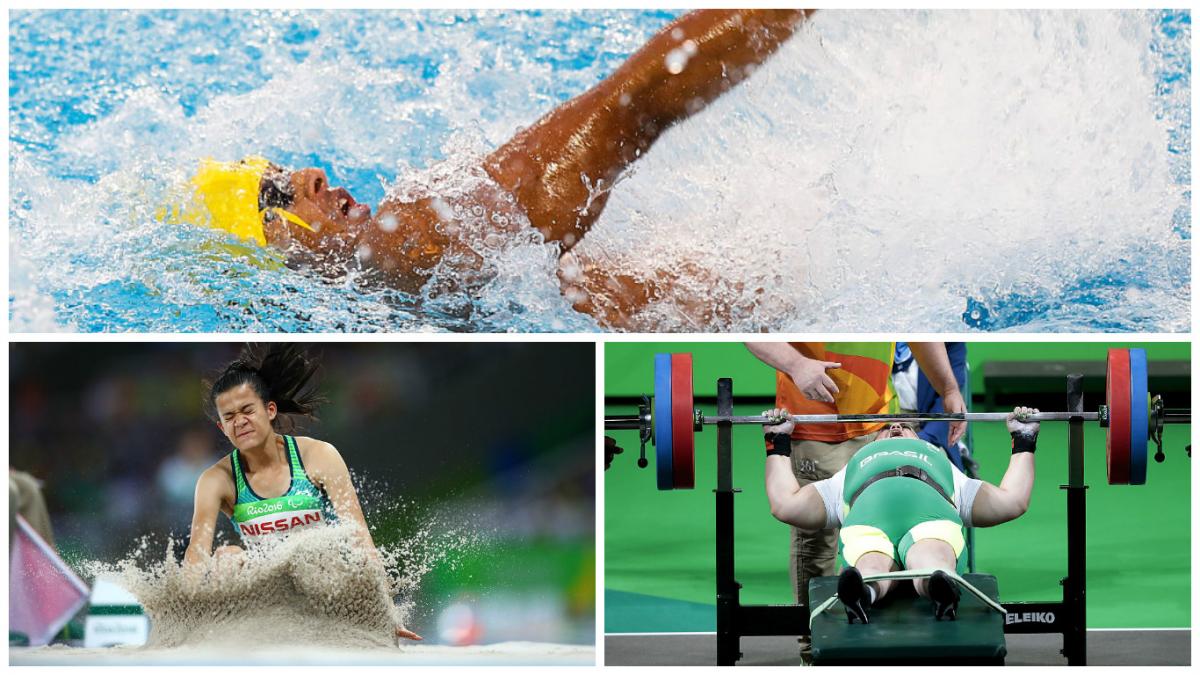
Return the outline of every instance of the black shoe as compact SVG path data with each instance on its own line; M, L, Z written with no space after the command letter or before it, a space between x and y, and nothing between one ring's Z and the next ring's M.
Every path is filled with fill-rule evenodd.
M956 582L942 570L937 570L930 577L928 583L928 594L933 604L934 616L939 621L944 618L952 621L956 619L958 606L961 595Z
M864 624L870 623L867 610L871 604L869 589L860 572L855 567L846 567L839 576L837 594L845 609L849 623L853 624L857 620Z

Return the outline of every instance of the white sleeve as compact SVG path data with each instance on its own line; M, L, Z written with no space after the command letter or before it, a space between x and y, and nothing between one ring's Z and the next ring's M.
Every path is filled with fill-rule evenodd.
M955 504L963 524L968 527L972 526L971 514L975 498L982 484L982 480L969 478L952 463L952 469L954 485L954 496Z
M812 484L821 496L824 503L826 514L826 523L824 529L832 529L839 528L842 523L842 507L845 476L846 471L844 467L828 479L817 481Z

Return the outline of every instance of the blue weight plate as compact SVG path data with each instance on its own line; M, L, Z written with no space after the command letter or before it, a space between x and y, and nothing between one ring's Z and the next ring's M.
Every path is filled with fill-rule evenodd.
M1130 375L1130 402L1131 406L1130 423L1130 485L1143 485L1146 480L1149 426L1149 399L1146 355L1144 349L1132 348L1129 351Z
M671 354L656 354L654 361L654 401L653 405L654 439L656 450L656 467L657 487L661 490L671 490L674 484L673 468L671 381Z

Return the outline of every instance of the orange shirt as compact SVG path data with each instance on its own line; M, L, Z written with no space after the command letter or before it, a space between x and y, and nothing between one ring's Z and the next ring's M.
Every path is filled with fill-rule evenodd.
M895 350L894 342L791 342L791 346L808 358L841 363L841 368L825 371L840 390L832 404L807 399L799 390L789 375L781 371L776 372L776 405L794 414L878 414L898 412L898 400L892 387L891 372ZM884 423L847 423L800 424L795 427L791 438L798 440L813 440L836 443L874 432L883 427Z

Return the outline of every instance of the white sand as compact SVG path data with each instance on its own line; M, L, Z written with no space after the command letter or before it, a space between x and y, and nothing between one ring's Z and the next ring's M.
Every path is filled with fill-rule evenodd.
M9 664L15 666L33 665L88 666L153 665L401 665L595 665L595 650L593 646L521 642L508 642L491 645L460 647L436 645L406 645L402 647L352 649L317 646L262 646L235 648L213 644L200 647L80 649L60 646L10 649Z
M332 526L297 532L273 546L252 549L241 559L212 559L200 579L185 573L170 555L148 565L135 555L115 565L91 564L91 575L109 576L138 597L151 621L150 639L145 646L86 649L63 646L10 649L10 665L110 666L115 665L527 665L531 664L594 665L595 646L513 642L482 646L457 647L408 643L396 646L394 627L406 624L407 607L395 605L394 595L408 596L435 561L454 553L471 539L461 537L455 546L442 541L420 541L382 552L386 570L367 559L350 526Z
M405 624L403 612L391 601L396 582L382 567L369 561L351 526L339 525L295 532L282 541L250 549L241 558L213 558L201 575L185 574L172 557L151 565L137 565L132 559L99 574L110 575L137 597L151 620L151 634L145 650L213 646L223 651L256 649L259 645L297 645L327 647L332 649L395 647L394 627Z

